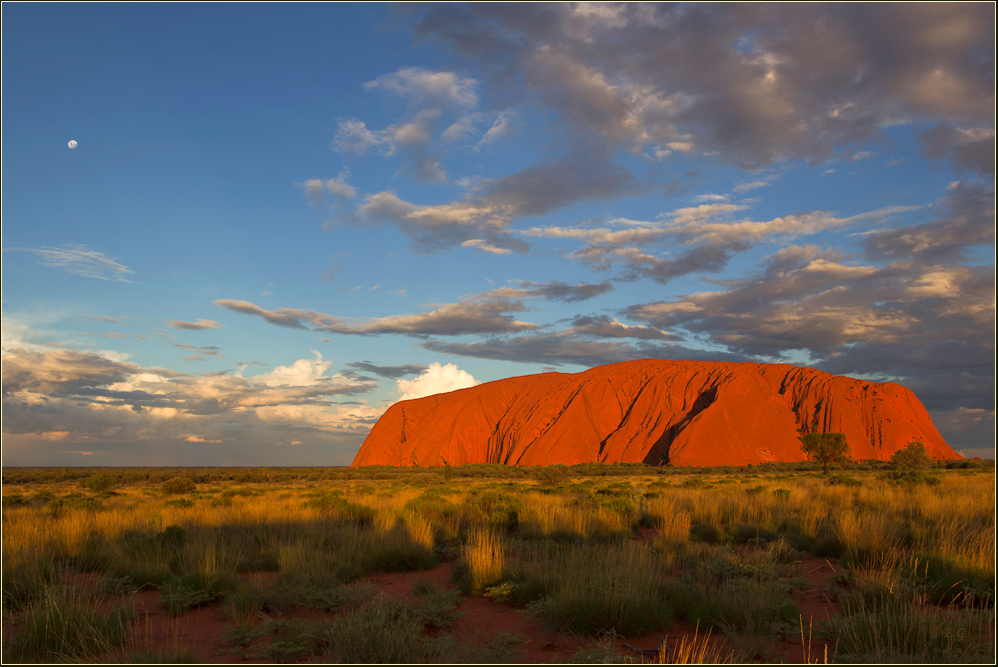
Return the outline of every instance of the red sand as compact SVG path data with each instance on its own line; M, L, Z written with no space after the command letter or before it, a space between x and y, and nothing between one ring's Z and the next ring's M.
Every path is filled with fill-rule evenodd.
M131 646L154 651L182 651L205 663L258 663L271 661L244 657L250 649L240 649L224 639L231 625L225 618L222 606L217 604L191 610L178 618L171 618L158 603L160 591L142 591L131 596L135 617ZM526 641L515 649L519 663L537 663L566 662L578 649L595 641L547 629L542 621L504 602L462 597L458 609L462 614L447 631L462 642L483 644L498 634L518 635ZM825 643L814 640L808 650L809 625L812 620L816 631L819 623L838 611L838 604L821 594L831 575L841 569L835 559L810 558L797 564L802 574L809 582L807 588L793 591L792 597L801 610L804 630L804 647L799 637L766 640L765 655L756 656L768 662L803 662L808 651L812 662L823 660ZM430 571L380 574L367 578L380 592L394 594L412 602L412 584L427 579L448 590L455 587L450 581L452 563L444 563ZM618 636L611 641L621 655L640 663L643 657L632 652L626 645L639 649L656 649L664 637L668 646L673 647L684 638L692 639L695 633L702 639L707 633L684 622L677 622L668 628L646 636L630 637ZM289 619L312 620L332 615L293 605L285 612L274 616ZM711 633L709 643L727 653L733 648L721 632ZM266 587L274 584L274 573L247 574ZM90 585L95 576L77 574L66 577L75 584ZM17 633L18 626L7 626L5 641ZM321 655L299 662L322 662Z
M788 365L769 364L644 360L597 367L578 374L549 373L505 379L448 393L396 403L375 425L352 463L354 467L367 465L426 466L495 463L524 466L592 462L638 462L680 465L738 465L803 460L799 433L845 432L853 459L886 459L913 440L923 441L930 455L938 459L960 459L937 431L924 407L909 389L893 383L874 383Z

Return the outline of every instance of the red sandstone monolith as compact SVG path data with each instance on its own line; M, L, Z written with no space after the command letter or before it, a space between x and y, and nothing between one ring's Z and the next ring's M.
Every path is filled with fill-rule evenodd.
M510 378L452 392L396 403L378 420L353 461L353 467L368 465L423 466L495 463L524 466L592 462L630 462L705 466L805 460L798 435L819 432L845 432L853 460L886 459L915 439L924 443L929 454L938 459L961 459L941 437L923 406L909 389L893 383L875 383L789 365L773 364L643 360L596 367L578 374L550 373Z

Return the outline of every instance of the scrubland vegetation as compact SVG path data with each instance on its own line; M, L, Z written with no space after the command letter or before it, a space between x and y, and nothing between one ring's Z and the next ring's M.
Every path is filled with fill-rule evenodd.
M691 633L661 662L778 661L777 642L816 640L829 644L828 659L840 662L994 662L995 518L993 463L973 462L914 466L902 461L836 466L825 476L820 463L690 469L592 464L531 469L484 465L422 469L12 469L3 471L3 583L4 661L83 661L170 662L194 659L181 646L169 653L147 648L131 606L134 592L156 590L161 608L178 620L198 607L215 607L226 619L225 641L237 655L274 661L403 662L510 662L523 638L499 634L478 644L450 631L466 597L481 597L543 620L551 632L588 638L574 656L556 656L559 661L641 660L641 656L621 654L607 638ZM795 600L808 583L800 562L816 557L834 560L837 572L820 593L835 609L828 622L811 623ZM450 562L453 591L421 580L408 600L379 592L368 578L376 573L430 570ZM245 575L272 571L272 585ZM292 614L295 609L312 610L306 620Z

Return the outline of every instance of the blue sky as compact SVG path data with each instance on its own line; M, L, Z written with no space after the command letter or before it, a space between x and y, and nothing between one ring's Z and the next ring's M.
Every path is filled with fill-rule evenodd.
M386 406L398 400L507 377L649 357L795 363L912 388L954 448L972 453L994 446L994 6L950 3L945 5L339 5L3 5L3 465L346 465Z

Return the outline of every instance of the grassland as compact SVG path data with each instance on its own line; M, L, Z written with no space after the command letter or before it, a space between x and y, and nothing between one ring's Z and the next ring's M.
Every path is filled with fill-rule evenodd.
M594 464L527 469L485 465L423 469L7 469L3 471L3 661L49 662L206 660L179 643L168 650L150 646L134 608L137 596L154 594L163 612L178 621L209 608L225 621L220 642L236 655L282 662L461 662L516 661L522 639L498 634L476 642L451 629L469 597L516 609L544 623L548 632L576 638L574 655L551 655L557 661L642 660L640 655L619 652L622 639L654 635L683 637L671 654L657 657L674 661L779 661L775 646L819 642L837 662L994 662L995 485L993 465L962 462L904 474L883 463L854 465L823 475L816 464L690 469ZM445 588L422 580L407 598L386 594L371 583L371 576L389 572L429 572L447 566L452 582ZM835 564L835 575L816 590L801 564L819 558ZM801 591L811 588L834 613L815 623L801 606ZM271 572L265 586L248 573Z

